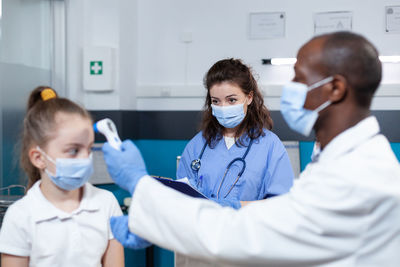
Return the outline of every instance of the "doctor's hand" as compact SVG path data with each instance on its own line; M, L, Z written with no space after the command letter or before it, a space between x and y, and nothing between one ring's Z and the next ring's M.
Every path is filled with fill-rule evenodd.
M226 207L227 206L231 207L235 209L237 209L241 208L241 202L239 200L229 199L225 199L209 198L211 200L221 205L222 206Z
M133 194L136 185L142 176L148 175L143 159L140 152L133 142L129 140L125 140L121 146L121 151L115 149L107 142L103 145L102 149L104 154L104 158L107 166L108 171L113 180L122 188Z
M149 242L130 232L128 226L128 217L126 214L125 216L111 217L110 222L112 232L114 236L124 247L134 249L140 249L145 248L151 245Z

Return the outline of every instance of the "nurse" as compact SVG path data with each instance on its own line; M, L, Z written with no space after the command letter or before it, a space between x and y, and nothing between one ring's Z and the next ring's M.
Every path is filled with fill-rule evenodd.
M215 63L205 75L204 82L207 93L202 121L201 130L187 145L182 155L177 172L177 179L187 177L191 185L195 187L209 198L225 206L230 206L237 209L241 207L241 201L250 201L263 199L288 192L293 182L293 171L286 150L277 136L271 131L273 123L268 110L264 105L264 101L250 68L237 59L224 59Z

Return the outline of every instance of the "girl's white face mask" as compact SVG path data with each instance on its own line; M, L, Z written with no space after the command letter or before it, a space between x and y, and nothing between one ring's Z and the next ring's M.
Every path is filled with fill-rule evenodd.
M93 169L92 152L88 158L56 158L56 161L49 156L39 147L36 148L51 162L56 166L56 173L54 174L47 170L47 167L45 170L46 173L52 181L55 184L62 189L67 190L73 190L78 188L84 185L90 178L93 173Z
M319 107L314 110L308 110L304 108L304 105L308 91L312 90L328 83L332 81L334 77L328 77L309 86L302 83L294 82L290 82L283 87L281 99L281 105L280 109L283 116L285 120L288 124L291 129L305 136L309 136L316 121L319 115L319 112L324 109L332 103L329 100L320 105Z

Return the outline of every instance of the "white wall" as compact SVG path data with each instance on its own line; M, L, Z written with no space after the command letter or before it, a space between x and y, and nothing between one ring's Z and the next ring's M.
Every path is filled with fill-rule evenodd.
M1 19L0 47L0 61L4 63L13 64L18 64L41 69L50 70L51 58L51 41L50 28L51 22L49 2L43 1L7 0L2 0L3 12Z
M0 4L2 4L2 8L0 44L0 187L7 186L11 184L26 184L25 177L22 172L18 167L18 154L15 145L19 140L22 123L29 94L37 85L51 85L52 81L51 67L52 53L51 12L51 5L49 1L45 0L25 1L27 0L3 0Z
M293 74L291 67L261 66L261 58L280 57L295 57L298 48L313 36L313 13L329 11L353 11L353 30L366 36L376 45L382 55L400 55L400 34L387 34L383 31L385 26L384 8L388 5L400 5L400 0L341 0L331 1L309 0L300 1L294 0L254 0L250 1L234 0L205 0L201 1L187 0L131 0L69 0L69 12L68 61L68 76L70 96L83 101L88 109L185 110L200 110L204 101L204 90L202 86L202 78L210 66L217 60L228 57L242 58L245 62L251 65L259 77L259 82L268 96L265 101L271 109L279 109L280 84L290 80ZM84 93L81 88L81 50L84 45L110 45L119 49L119 68L116 92L103 94ZM273 12L283 10L286 14L286 37L281 39L261 40L251 40L247 39L248 27L248 17L250 12ZM373 109L400 109L400 89L400 64L385 64L384 69L383 85L373 105ZM192 43L184 43L181 39L183 33L192 33Z
M67 21L67 58L66 62L67 66L66 83L68 96L74 100L83 104L90 109L120 109L120 103L119 98L122 93L118 91L105 94L95 94L85 93L82 88L83 80L82 66L83 48L90 45L119 47L119 22L118 20L120 11L118 1L104 0L92 1L94 0L85 0L81 1L73 0L69 0L66 5ZM117 87L119 87L119 74L117 80Z

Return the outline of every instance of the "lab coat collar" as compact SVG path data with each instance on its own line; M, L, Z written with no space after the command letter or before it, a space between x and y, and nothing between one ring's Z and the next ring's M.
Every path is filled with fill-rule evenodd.
M87 182L83 188L83 195L79 206L77 209L70 213L61 210L56 207L48 200L45 197L40 189L40 185L41 181L39 179L28 192L28 194L34 202L35 211L34 214L34 218L33 218L36 223L57 218L64 220L73 217L74 215L84 211L96 211L100 209L100 204L90 200L93 194L93 186Z
M358 146L363 143L380 133L380 128L377 120L375 116L369 116L354 126L346 130L337 136L332 140L328 144L319 154L317 160L320 162L333 159L350 152Z

